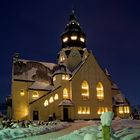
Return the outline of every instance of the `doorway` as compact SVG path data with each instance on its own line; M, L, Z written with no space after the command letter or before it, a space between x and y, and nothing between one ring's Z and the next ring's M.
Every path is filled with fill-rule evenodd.
M39 112L37 111L33 111L33 120L39 120Z
M68 108L64 107L63 110L63 119L64 121L68 121Z

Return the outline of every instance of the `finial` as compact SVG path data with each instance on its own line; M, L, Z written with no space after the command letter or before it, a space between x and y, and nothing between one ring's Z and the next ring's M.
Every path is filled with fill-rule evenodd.
M75 12L74 8L72 8L72 12L70 16L70 22L72 20L76 20Z

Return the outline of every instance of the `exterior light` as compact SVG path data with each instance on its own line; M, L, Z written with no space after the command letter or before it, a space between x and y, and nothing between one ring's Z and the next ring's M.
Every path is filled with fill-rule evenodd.
M80 41L83 42L85 42L85 39L82 37L80 37Z
M77 40L77 36L71 36L71 40Z
M24 96L25 93L24 90L21 90L20 93L21 96Z
M34 91L32 95L32 99L33 98L35 99L39 97L39 93L36 91Z
M63 42L64 42L68 41L68 37L64 37L66 38L63 38Z

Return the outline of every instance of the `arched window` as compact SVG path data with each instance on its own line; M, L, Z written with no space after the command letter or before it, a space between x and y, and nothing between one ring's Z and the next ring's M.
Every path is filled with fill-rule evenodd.
M64 99L68 99L69 97L67 88L64 88L63 91L63 97Z
M54 100L52 96L51 98L50 96L49 103L52 103Z
M54 100L58 100L59 99L58 94L55 94L54 99Z
M32 98L35 99L37 99L39 97L39 93L36 91L35 90L32 94Z
M97 94L97 99L102 100L104 99L104 90L103 86L101 82L99 82L96 88Z
M45 100L44 105L45 107L48 106L49 102L48 104L48 100Z
M81 87L82 91L81 96L82 94L82 99L85 100L89 99L89 87L87 81L83 81Z

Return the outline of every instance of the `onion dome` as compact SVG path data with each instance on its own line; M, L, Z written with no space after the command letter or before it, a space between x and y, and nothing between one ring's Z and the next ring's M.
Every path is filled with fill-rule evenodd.
M77 22L77 18L76 18L74 10L72 10L72 14L71 14L69 19L69 23L66 25L65 30L61 36L62 46L62 48L73 47L78 47L85 48L86 46L86 36L84 32L83 32L81 27L78 21Z

